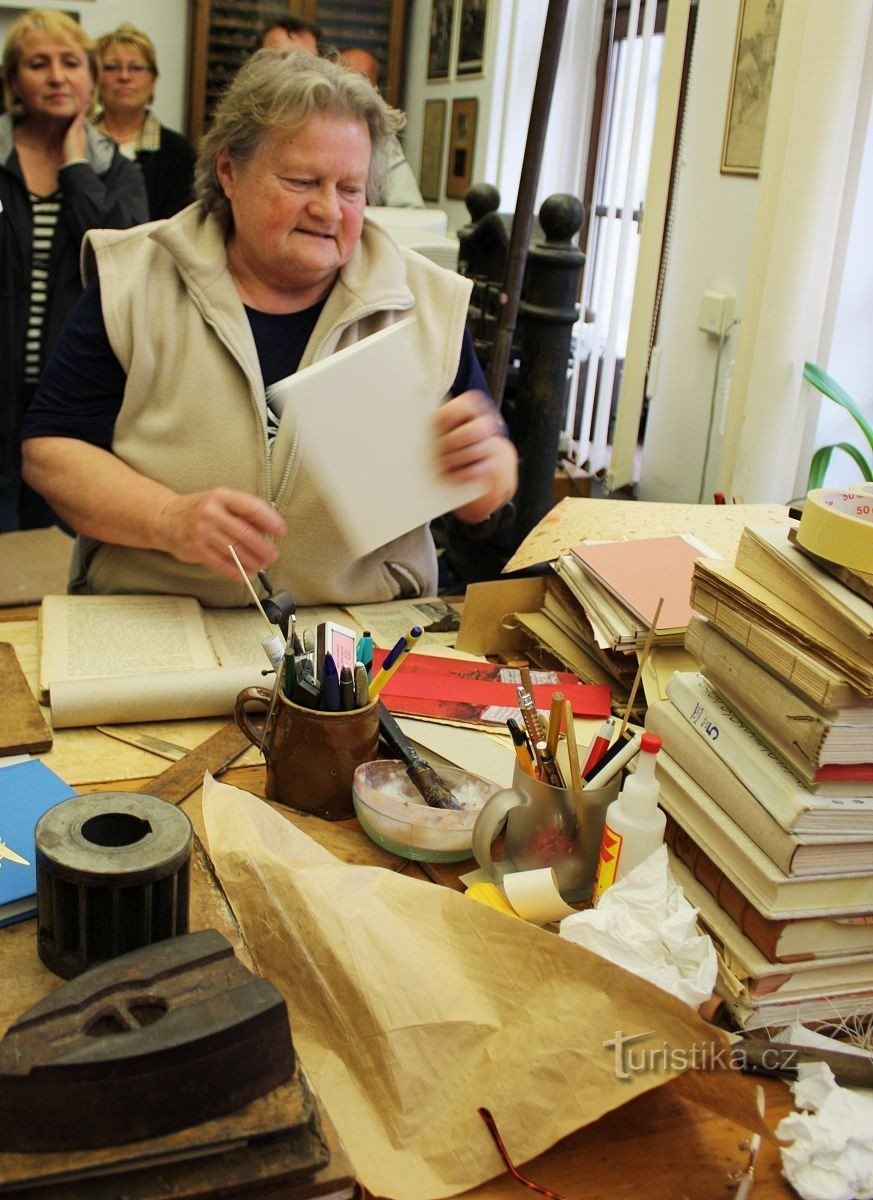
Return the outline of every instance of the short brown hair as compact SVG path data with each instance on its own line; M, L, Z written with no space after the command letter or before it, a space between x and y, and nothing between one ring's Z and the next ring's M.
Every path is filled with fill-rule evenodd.
M317 113L362 119L368 126L371 144L371 156L367 187L368 196L380 194L387 168L389 138L403 126L403 114L390 107L362 76L335 63L299 51L288 55L268 49L258 51L245 63L221 99L215 113L213 125L202 139L195 171L195 193L206 209L230 222L230 206L216 174L218 154L224 149L238 165L244 165L252 158L266 136L276 131L293 133Z
M46 32L62 42L69 42L85 52L95 88L99 78L99 61L96 44L75 20L63 12L47 9L33 9L19 16L9 28L4 46L2 59L4 101L7 109L13 113L22 112L20 103L12 90L12 83L17 77L20 60L22 39L30 32ZM95 100L93 96L88 115L92 115Z

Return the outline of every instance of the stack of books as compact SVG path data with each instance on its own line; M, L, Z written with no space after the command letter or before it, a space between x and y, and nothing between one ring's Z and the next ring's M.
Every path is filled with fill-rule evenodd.
M624 706L637 669L637 655L651 631L654 647L681 647L692 612L688 599L694 564L699 557L713 554L712 550L689 535L585 542L572 545L569 553L558 556L554 564L555 576L547 581L541 613L528 623L526 614L519 614L518 621L570 668L593 682L606 677L611 683L614 707Z
M794 1020L835 1023L873 1013L873 605L851 578L839 581L792 544L786 528L746 529L734 562L699 560L693 570L692 603L703 615L690 620L684 642L699 664L700 673L676 672L667 686L668 699L650 706L645 725L664 739L658 770L676 874L715 941L720 957L719 991L734 1022L745 1029L784 1025Z

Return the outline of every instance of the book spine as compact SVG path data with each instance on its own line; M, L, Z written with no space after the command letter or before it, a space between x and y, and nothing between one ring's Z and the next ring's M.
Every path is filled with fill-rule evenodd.
M832 725L832 717L804 701L792 690L721 635L697 619L691 622L686 633L685 646L699 662L702 672L716 689L757 733L764 731L778 750L791 748L802 757L811 775L820 762L824 741Z
M735 609L723 599L714 595L705 578L696 572L692 581L691 605L726 636L743 648L760 664L776 673L799 692L824 708L832 708L855 702L858 694L849 685L820 670L814 661L799 653L780 636L756 624Z
M839 804L831 805L826 798L816 796L803 788L768 746L755 736L700 675L676 672L667 684L667 695L696 732L760 801L785 830L791 830L799 817L810 808L843 808Z
M767 809L737 777L724 761L708 747L702 746L692 727L670 701L656 703L648 708L646 716L646 729L662 737L664 752L694 780L710 802L738 824L763 852L787 875L792 874L792 864L799 845L795 836L785 831Z
M787 922L783 920L774 920L764 917L713 862L701 847L678 823L668 812L666 823L665 842L740 929L770 961L776 961L774 957L779 935Z

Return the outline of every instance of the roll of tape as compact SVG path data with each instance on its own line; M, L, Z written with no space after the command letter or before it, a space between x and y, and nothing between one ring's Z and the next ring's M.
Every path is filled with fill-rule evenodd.
M847 491L824 488L810 491L806 499L797 533L797 539L800 545L812 553L831 562L862 572L873 572L873 484L864 484Z
M561 897L558 887L556 874L552 868L540 868L505 874L502 881L506 896L513 909L525 920L535 924L542 925L558 921L575 911Z

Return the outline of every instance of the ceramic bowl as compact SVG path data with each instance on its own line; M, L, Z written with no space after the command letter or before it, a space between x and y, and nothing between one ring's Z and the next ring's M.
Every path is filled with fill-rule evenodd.
M390 852L414 860L437 862L461 861L472 857L472 834L478 812L490 796L501 788L497 784L454 767L438 767L438 775L464 806L460 811L429 807L407 775L404 763L399 760L377 760L360 765L354 773L353 796L355 812L361 826L374 842Z

